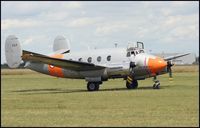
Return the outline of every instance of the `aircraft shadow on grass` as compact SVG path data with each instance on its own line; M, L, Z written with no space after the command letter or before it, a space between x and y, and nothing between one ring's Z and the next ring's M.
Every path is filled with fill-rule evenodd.
M133 90L129 90L126 88L115 88L105 89L101 89L98 91L94 91L88 92L87 90L81 89L71 89L55 88L51 88L35 89L19 90L15 90L10 92L15 92L19 93L23 95L39 94L52 94L67 93L83 93L81 92L88 93L95 93L107 91L129 91L144 90L150 90L154 91L154 90L156 91L157 89L152 89L152 87L138 87L136 90L132 89ZM161 89L168 88L171 86L163 86L161 87L159 88Z

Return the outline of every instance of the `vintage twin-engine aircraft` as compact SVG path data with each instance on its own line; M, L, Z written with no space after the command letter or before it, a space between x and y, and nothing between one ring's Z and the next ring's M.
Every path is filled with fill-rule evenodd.
M168 73L171 78L172 76L171 66L173 66L170 60L180 57L190 54L189 53L168 57L163 59L159 57L145 53L144 46L142 42L137 42L137 46L133 47L123 48L97 49L90 50L77 52L71 52L70 49L69 42L62 36L57 36L54 41L53 50L54 52L48 56L24 50L21 50L21 46L18 40L18 38L13 35L7 37L5 44L5 52L7 63L10 68L17 68L23 60L25 63L25 67L35 71L57 77L77 79L84 79L88 82L87 87L88 91L94 91L99 90L99 86L102 82L112 78L124 78L126 81L126 87L129 89L134 89L138 87L138 83L137 80L142 80L146 78L153 77L154 82L153 88L158 89L160 85L159 81L156 78L157 75Z

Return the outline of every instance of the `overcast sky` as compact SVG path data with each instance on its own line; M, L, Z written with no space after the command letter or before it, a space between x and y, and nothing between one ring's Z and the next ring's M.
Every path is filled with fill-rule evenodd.
M23 49L44 54L52 53L52 47L54 39L57 35L62 35L70 40L71 47L72 51L87 50L88 45L91 48L109 48L114 47L114 43L118 43L118 47L127 47L128 43L140 41L144 42L146 51L159 52L192 52L199 56L199 2L179 1L181 2L140 2L130 1L126 2L110 1L96 1L82 2L76 1L72 2L64 1L55 2L45 1L41 2L37 1L33 2L25 1L10 1L5 2L1 2L1 63L5 63L5 55L4 51L6 37L11 34L16 35L21 43Z

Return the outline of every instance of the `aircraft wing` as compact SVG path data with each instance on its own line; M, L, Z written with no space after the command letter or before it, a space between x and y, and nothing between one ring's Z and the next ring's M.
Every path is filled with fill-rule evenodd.
M174 59L185 56L190 54L191 53L187 53L185 54L181 54L173 56L165 57L164 60L166 61Z
M80 71L97 70L103 69L106 68L102 66L98 66L91 63L82 62L70 60L55 58L40 54L23 50L22 56L22 60L27 61L38 62L46 64L54 65L54 66L68 69L73 70Z

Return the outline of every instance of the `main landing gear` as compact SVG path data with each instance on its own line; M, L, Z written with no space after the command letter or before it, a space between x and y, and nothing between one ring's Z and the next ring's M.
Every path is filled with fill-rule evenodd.
M138 83L137 80L134 79L134 73L135 75L133 68L137 67L136 66L134 62L130 62L130 73L127 77L126 81L126 85L127 89L136 89L138 87Z
M103 83L101 82L88 82L87 87L88 91L98 91L99 89L99 85Z
M158 79L157 81L156 75L153 79L154 83L155 82L153 86L153 89L160 89L160 83Z
M127 89L136 89L138 87L138 83L137 80L134 80L133 77L129 76L127 76L126 85Z

